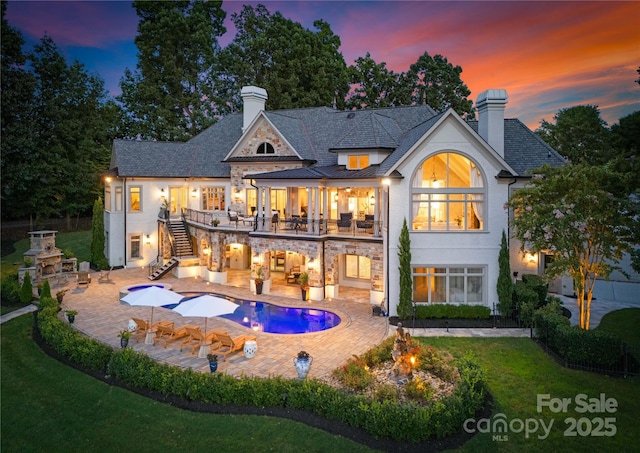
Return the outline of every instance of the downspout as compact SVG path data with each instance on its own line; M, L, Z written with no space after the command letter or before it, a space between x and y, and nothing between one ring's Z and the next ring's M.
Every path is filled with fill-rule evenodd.
M124 217L123 215L124 223L124 234L123 241L124 249L123 262L123 266L126 270L127 264L127 225L127 201L126 180L126 176L123 181L123 196L124 198L123 203Z

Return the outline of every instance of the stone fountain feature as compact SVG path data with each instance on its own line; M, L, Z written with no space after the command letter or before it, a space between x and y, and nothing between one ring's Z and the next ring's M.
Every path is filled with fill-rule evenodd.
M400 321L397 325L396 336L393 349L391 355L394 362L390 378L399 383L405 383L413 377L412 371L414 358L412 356L410 352L412 346L411 335L403 329L402 324Z

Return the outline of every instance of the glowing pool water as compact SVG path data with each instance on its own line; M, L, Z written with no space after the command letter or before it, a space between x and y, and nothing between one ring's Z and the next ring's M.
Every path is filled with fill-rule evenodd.
M340 324L341 318L336 314L326 310L298 307L287 307L261 302L235 299L227 296L211 294L218 297L224 297L240 305L233 314L221 316L219 317L228 319L252 330L280 334L298 334L322 331L335 327ZM185 300L207 293L183 293ZM172 308L176 305L169 305L164 308Z

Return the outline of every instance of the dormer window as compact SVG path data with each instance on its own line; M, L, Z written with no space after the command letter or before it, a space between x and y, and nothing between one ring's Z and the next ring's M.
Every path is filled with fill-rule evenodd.
M265 142L261 144L260 144L256 150L256 154L275 154L275 152L274 148L270 143L266 142Z
M369 166L369 155L348 155L348 162L347 169L352 170L362 169Z

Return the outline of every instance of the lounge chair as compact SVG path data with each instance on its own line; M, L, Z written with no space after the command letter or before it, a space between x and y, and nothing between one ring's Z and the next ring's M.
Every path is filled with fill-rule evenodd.
M366 232L373 229L374 223L374 215L365 215L365 219L362 221L359 220L355 222L358 229L359 230L365 230L365 233Z
M110 277L110 273L112 269L113 271L113 265L109 270L101 271L99 277L98 281L99 283L106 282L111 282Z
M153 340L155 345L156 341L162 342L165 349L169 343L175 341L179 339L184 339L190 336L189 332L186 327L196 328L193 325L183 326L176 328L172 325L170 326L157 326L157 331L156 335Z
M140 338L145 338L149 330L157 329L160 325L165 326L169 324L173 325L173 323L169 323L165 321L161 321L153 324L154 325L150 325L147 321L137 318L132 317L131 319L136 323L137 327L132 333L132 336L136 338L136 342L139 342Z
M90 283L91 281L91 277L88 271L79 271L77 275L77 284L78 286L91 284Z
M199 327L194 327L186 326L186 329L189 335L189 337L181 343L181 347L180 350L182 351L185 346L192 348L192 354L195 354L197 349L199 349L201 345L211 344L211 346L215 346L216 342L217 333L225 333L218 331L209 331L205 334L203 334Z
M219 342L220 342L220 346L214 347L216 345L212 345L211 351L223 356L223 361L226 361L226 356L234 352L238 351L243 350L245 341L253 340L254 341L256 340L256 336L242 335L232 339L229 335L221 332L218 332L216 336Z

